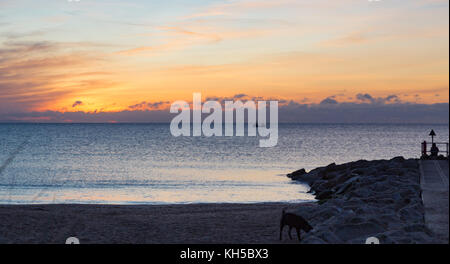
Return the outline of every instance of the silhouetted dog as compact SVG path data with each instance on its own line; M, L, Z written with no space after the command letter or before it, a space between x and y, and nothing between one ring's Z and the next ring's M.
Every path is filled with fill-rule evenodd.
M305 232L309 232L309 231L314 228L302 217L298 215L291 213L286 213L284 209L283 209L282 213L282 217L280 223L280 240L282 240L282 231L285 225L289 226L289 238L292 239L291 233L292 227L296 228L297 234L299 240L300 242L300 230L304 230Z

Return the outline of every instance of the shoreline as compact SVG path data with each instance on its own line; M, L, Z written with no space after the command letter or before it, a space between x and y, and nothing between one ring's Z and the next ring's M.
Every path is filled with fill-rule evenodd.
M220 206L225 205L267 205L284 204L297 205L309 203L314 203L319 201L316 200L300 200L296 201L279 201L273 202L269 201L255 202L203 202L181 203L154 203L156 204L148 203L135 203L137 204L129 203L130 204L120 203L115 204L113 203L43 203L25 204L19 203L15 204L13 203L9 204L5 203L0 203L0 207L15 206L22 206L26 207L31 206L100 206L123 207L136 207L143 206L141 207L154 206L178 206L201 205L216 205Z

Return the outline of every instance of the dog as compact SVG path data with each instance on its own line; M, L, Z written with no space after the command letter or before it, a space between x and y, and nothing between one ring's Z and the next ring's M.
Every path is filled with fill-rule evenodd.
M298 215L291 213L286 213L284 209L282 211L282 215L280 223L280 240L282 240L282 232L285 225L289 226L289 232L288 234L290 239L292 239L291 232L292 228L296 228L297 234L299 241L301 240L300 234L300 230L305 230L303 231L308 232L314 228L302 217Z

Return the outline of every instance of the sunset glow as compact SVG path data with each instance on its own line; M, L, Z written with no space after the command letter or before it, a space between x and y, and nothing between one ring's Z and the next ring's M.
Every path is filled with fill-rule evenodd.
M231 97L237 94L315 104L330 97L339 102L358 102L357 94L369 94L375 98L395 95L401 102L424 103L447 103L449 96L449 44L448 1L424 0L371 2L366 0L324 1L265 0L259 1L175 1L164 2L154 1L83 0L76 2L50 0L42 1L6 0L0 2L0 113L41 111L77 112L113 112L126 110L167 109L168 103L177 100L191 100L193 92L200 92L206 97Z

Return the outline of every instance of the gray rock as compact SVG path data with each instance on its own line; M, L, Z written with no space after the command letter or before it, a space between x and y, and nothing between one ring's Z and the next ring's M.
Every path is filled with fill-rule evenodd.
M365 220L364 218L360 217L351 217L348 219L346 219L346 222L350 224L360 224L364 222Z
M390 161L397 162L404 162L405 161L404 157L400 156L396 157L395 157L390 160Z
M343 243L343 241L332 232L330 231L326 231L319 234L317 235L319 238L328 243L332 244L336 244Z
M345 241L349 241L358 238L364 238L364 239L371 236L382 232L385 231L382 227L376 224L368 222L364 223L356 224L348 224L344 225L336 226L336 229L335 233L339 238L345 242Z
M368 188L357 188L354 190L350 191L347 195L348 198L356 197L357 198L367 198L372 194ZM361 187L360 185L359 187Z
M370 161L364 160L357 160L359 161L352 162L349 164L351 169L362 167L369 167L371 166L367 166L369 162Z
M322 179L325 180L331 180L336 178L337 175L338 177L338 173L336 172L330 172L328 173L323 173L322 175Z
M291 173L287 174L287 178L288 177L295 180L299 179L304 175L306 174L306 171L303 167L302 169L295 171Z
M317 210L311 217L315 219L321 221L325 220L333 216L338 215L342 212L342 209L339 208L334 206L323 206Z
M407 168L416 169L418 168L418 164L417 160L413 159L409 159L407 160L403 163L403 167Z
M338 185L339 185L347 181L353 177L359 177L359 175L358 174L354 174L343 172L345 173L343 173L339 175L335 178L335 184Z
M345 192L350 189L354 182L358 181L360 178L360 176L356 176L349 179L345 182L342 184L337 186L336 194L341 194Z
M417 223L419 224L415 224L404 226L403 229L406 232L420 232L424 233L428 235L432 235L432 231L427 228L424 223Z
M390 186L389 186L386 184L382 182L377 182L373 184L369 187L371 191L377 193L384 192L389 189Z
M399 210L400 219L404 221L407 221L413 223L419 222L423 222L424 218L424 214L420 207L416 205L410 205Z
M312 236L308 236L303 239L302 239L301 243L306 244L326 244L324 243L326 242L321 239L315 236L311 235Z
M323 201L315 206L309 206L299 209L299 214L305 217L315 229L305 235L302 243L354 243L358 244L365 243L365 239L370 236L375 236L379 238L381 243L434 243L441 240L431 233L424 225L424 210L420 194L419 175L417 160L413 159L405 160L402 156L389 160L366 161L362 160L339 165L333 164L312 170L308 173L301 171L297 173L299 179L311 185L311 192L317 193L316 199Z
M325 190L325 191L318 193L315 198L319 200L330 199L332 197L333 193L331 190Z
M346 204L348 204L347 201L346 201L343 199L335 197L334 196L332 200L327 201L327 205L330 206L335 206L339 208L341 208Z
M404 175L406 170L402 168L394 167L387 169L385 172L390 175L396 175L400 176Z
M401 221L399 217L396 214L392 213L385 213L377 216L377 220L381 222L388 227L385 228L391 229L396 228L401 226Z

